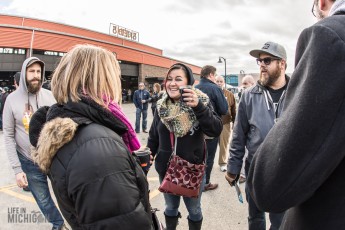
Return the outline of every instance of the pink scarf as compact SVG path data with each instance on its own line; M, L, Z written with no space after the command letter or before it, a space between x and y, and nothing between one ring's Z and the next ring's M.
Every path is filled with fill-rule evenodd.
M110 102L112 103L109 103L108 108L113 115L127 126L128 130L128 131L123 134L122 137L123 140L126 145L131 152L132 152L139 149L141 147L140 144L140 143L133 128L127 118L124 114L122 110L118 104L114 102Z

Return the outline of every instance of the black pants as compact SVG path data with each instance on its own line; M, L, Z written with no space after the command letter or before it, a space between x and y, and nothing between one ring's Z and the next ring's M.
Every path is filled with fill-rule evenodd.
M207 156L206 165L207 163L206 172L206 184L208 184L210 183L210 179L212 168L213 168L214 160L217 148L219 140L219 137L216 137L212 139L206 139L207 152Z

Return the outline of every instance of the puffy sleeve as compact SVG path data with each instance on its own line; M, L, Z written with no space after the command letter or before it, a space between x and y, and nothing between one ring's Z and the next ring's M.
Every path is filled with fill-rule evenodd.
M205 106L200 100L198 104L195 108L194 106L193 110L194 112L201 128L204 133L205 134L210 137L216 137L220 135L222 131L223 125L221 119L216 113L213 109L211 104L210 102L208 106Z
M92 139L80 145L71 160L66 171L66 183L68 195L74 206L78 222L82 228L103 229L119 229L126 225L128 229L134 229L141 225L143 229L149 229L150 225L150 221L147 215L144 203L140 202L142 192L138 186L137 176L133 169L133 162L130 158L130 154L124 145L117 141L111 138L99 138Z
M147 145L148 148L150 148L152 156L155 157L156 153L157 154L159 143L158 125L160 118L159 118L157 110L156 111L154 114L154 116L152 124L150 129L149 134Z

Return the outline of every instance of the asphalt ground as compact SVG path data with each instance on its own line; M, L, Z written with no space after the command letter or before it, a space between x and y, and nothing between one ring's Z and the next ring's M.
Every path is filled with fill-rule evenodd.
M51 224L45 223L43 218L40 215L38 207L30 192L23 192L15 183L15 179L12 168L10 166L5 149L2 130L0 133L0 161L2 165L0 169L0 230L18 229L22 230L33 229L31 230L51 229ZM244 184L240 184L244 200L243 204L238 201L236 194L235 188L229 186L224 177L224 172L221 172L218 163L218 151L217 151L214 165L211 177L211 182L220 184L217 190L203 192L201 201L204 219L202 229L219 230L223 229L238 230L248 229L247 218L247 205L244 194ZM157 213L159 219L164 223L164 200L163 196L158 190L159 185L158 176L154 168L151 168L148 174L148 179L150 186L150 199L152 207L159 209ZM188 229L188 222L187 218L188 213L181 198L180 210L182 217L179 222L178 229ZM135 120L135 108L133 104L123 104L122 107L124 112L127 116L134 126ZM148 134L142 132L137 135L142 145L146 145ZM153 116L149 107L148 114L148 127L151 126ZM19 222L23 220L23 216L27 216L24 224ZM55 199L53 192L52 197Z

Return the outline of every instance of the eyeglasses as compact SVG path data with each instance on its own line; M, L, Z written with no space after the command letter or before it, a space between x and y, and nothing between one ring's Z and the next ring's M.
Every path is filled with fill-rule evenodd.
M273 60L282 60L279 58L265 57L267 58L259 59L261 58L256 59L258 65L260 65L263 61L265 65L270 65Z

